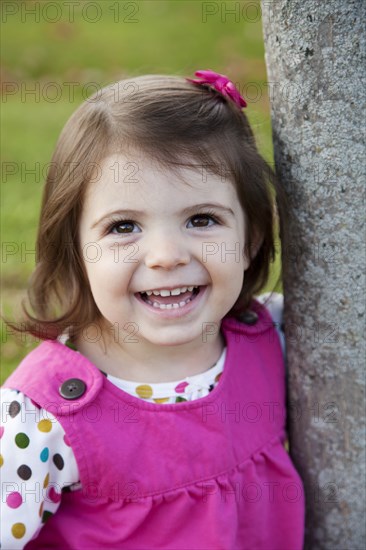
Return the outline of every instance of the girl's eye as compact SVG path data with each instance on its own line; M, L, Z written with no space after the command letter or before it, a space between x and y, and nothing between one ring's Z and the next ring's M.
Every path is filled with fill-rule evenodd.
M135 222L128 220L123 220L125 221L120 221L112 225L109 230L110 233L125 234L129 234L134 232L133 229L134 227L137 228Z
M190 222L194 223L194 227L208 227L212 225L214 225L218 223L216 219L212 216L207 214L201 214L191 217ZM210 221L214 223L209 223Z

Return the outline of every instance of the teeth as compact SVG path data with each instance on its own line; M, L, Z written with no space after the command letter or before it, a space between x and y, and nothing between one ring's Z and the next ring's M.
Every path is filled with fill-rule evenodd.
M184 292L186 291L186 287L182 287L182 288L173 289L170 293L172 295L179 295L179 294Z
M178 303L168 304L159 304L158 302L154 302L152 303L149 301L148 303L152 304L154 308L165 309L175 309L183 307L191 301L191 298L189 298L185 301L182 301Z
M170 291L168 290L161 290L160 293L161 296L164 297L170 296ZM155 292L154 293L156 296Z
M141 295L145 294L148 296L155 295L168 296L172 295L177 296L184 293L188 290L191 291L200 288L197 286L191 286L185 287L176 288L171 291L166 289L140 292ZM193 296L181 301L176 303L166 304L161 304L157 301L145 300L147 303L155 308L164 309L174 309L181 308L185 306L197 296L193 294Z
M176 296L184 293L188 290L189 291L193 291L194 288L198 288L199 287L190 286L188 287L182 287L174 289L170 291L166 289L159 290L155 290L151 291L151 290L143 292L145 293L149 296L153 295L157 296L159 295L163 297L166 297L171 295Z

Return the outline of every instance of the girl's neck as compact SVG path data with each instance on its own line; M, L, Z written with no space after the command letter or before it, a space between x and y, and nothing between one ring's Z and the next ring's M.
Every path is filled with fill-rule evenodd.
M214 339L205 343L201 340L194 345L161 346L156 348L137 346L122 347L116 344L104 346L102 342L90 342L81 338L76 339L77 350L90 360L95 366L107 374L123 379L143 383L158 383L178 381L187 377L203 373L212 367L219 359L225 346L225 341L220 330Z

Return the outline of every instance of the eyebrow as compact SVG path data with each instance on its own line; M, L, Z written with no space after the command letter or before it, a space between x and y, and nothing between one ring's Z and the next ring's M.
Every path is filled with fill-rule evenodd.
M230 216L234 216L234 213L232 209L221 205L217 203L202 203L198 204L195 204L185 208L178 213L182 215L188 215L198 210L206 209L211 208L218 210ZM132 209L122 209L118 210L112 211L104 215L91 226L92 229L99 225L104 220L113 216L119 215L130 218L140 218L146 217L146 213L144 211L140 211Z

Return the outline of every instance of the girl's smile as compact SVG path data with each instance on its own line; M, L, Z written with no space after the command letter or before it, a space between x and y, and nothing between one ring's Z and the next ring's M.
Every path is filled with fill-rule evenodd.
M135 294L136 298L153 313L168 319L176 319L191 312L195 308L200 306L202 297L203 297L208 286L200 285L193 285L188 287L183 285L171 289L166 289L143 292L139 292Z
M162 372L164 368L172 370L172 361L189 369L196 369L206 362L209 369L223 345L218 331L214 341L210 340L208 346L202 335L206 323L216 323L219 328L222 319L235 303L242 288L244 273L249 264L246 258L237 251L244 250L245 240L244 215L233 184L217 175L202 177L201 171L187 168L172 171L144 158L135 157L110 156L102 163L100 179L89 184L81 218L79 235L81 250L86 251L90 245L99 249L98 257L89 261L84 253L84 262L93 298L102 316L101 328L103 336L110 336L104 362L110 361L110 372L123 377L123 363L144 362L157 363ZM133 181L114 178L116 162L122 167L131 164L131 159L138 168ZM95 343L84 340L78 344L82 352L95 360ZM192 375L181 367L183 376Z

